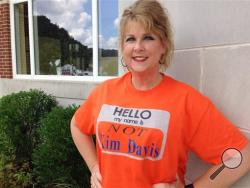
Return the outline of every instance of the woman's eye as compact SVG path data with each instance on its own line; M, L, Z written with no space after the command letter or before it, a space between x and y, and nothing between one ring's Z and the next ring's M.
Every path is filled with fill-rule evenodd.
M125 40L127 42L133 41L136 40L132 37L130 37Z
M144 39L147 40L153 40L155 39L151 36L145 36Z

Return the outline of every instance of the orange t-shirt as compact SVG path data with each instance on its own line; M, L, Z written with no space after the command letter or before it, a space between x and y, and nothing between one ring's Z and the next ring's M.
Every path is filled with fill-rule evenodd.
M208 99L191 87L185 84L175 80L170 77L165 75L159 85L147 91L140 91L135 89L131 83L131 72L119 78L109 80L96 87L89 97L80 108L76 111L75 116L76 123L82 132L89 135L96 134L96 145L100 168L103 180L102 182L103 188L151 188L153 184L163 182L175 182L177 174L184 183L188 150L192 150L203 160L213 164L217 164L221 163L221 156L224 150L228 148L235 148L240 150L247 144L247 140L234 125L223 116Z

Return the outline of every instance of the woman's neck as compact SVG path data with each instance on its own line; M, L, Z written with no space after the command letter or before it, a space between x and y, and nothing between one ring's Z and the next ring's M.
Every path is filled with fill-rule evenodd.
M159 71L158 73L152 74L133 74L132 72L132 85L138 90L145 91L151 89L156 86L160 83L163 77L163 76Z

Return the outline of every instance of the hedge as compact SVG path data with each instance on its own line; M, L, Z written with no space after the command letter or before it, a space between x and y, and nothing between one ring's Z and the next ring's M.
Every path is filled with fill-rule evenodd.
M0 98L0 187L23 187L59 187L90 188L89 183L90 173L86 165L77 150L73 142L70 132L70 121L77 107L75 106L70 106L66 108L59 107L54 97L39 90L31 90L29 91L22 91L18 93L14 93Z

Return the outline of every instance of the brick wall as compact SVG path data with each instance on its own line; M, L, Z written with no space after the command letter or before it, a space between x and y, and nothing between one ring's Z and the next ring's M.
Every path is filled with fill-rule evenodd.
M12 68L11 55L11 51L10 24L10 19L9 4L7 3L3 3L5 4L0 3L0 78L12 78Z

